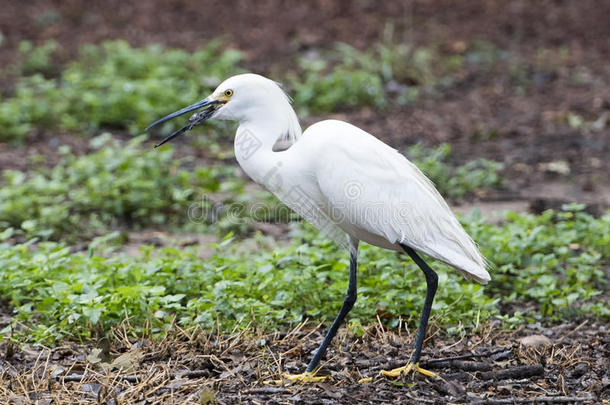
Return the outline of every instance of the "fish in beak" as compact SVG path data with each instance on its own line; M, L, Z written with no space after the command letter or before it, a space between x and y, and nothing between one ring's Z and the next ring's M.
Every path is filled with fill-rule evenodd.
M217 109L227 101L215 99L207 98L168 115L160 119L149 125L146 129L147 131L154 127L159 125L174 118L195 110L204 109L189 118L189 123L185 126L169 135L154 147L156 148L198 125L211 118Z

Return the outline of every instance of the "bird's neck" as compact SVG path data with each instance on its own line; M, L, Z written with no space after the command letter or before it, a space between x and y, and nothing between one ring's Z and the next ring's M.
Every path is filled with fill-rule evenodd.
M251 120L241 121L237 131L234 143L234 149L236 158L243 169L253 180L270 188L267 183L271 175L281 169L284 154L301 137L301 128L295 113L288 104L289 111L276 114L266 114Z

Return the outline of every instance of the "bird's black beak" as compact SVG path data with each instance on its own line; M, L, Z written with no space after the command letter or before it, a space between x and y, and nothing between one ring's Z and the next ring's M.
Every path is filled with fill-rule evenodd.
M174 132L162 140L159 144L155 145L155 148L160 146L181 134L192 129L193 127L202 123L211 117L216 110L224 102L218 100L207 98L184 108L183 108L160 119L149 125L146 129L147 131L154 127L159 125L174 118L185 114L192 111L205 108L201 113L196 114L189 120L189 124L182 128Z

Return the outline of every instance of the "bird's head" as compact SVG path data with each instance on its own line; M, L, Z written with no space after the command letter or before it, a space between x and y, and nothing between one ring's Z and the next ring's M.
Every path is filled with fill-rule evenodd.
M255 119L259 119L275 111L281 112L280 108L290 107L289 99L276 82L259 75L250 73L233 76L225 80L206 98L166 116L146 127L146 131L169 120L193 111L200 110L191 116L187 125L173 133L161 141L156 147L161 145L209 119L234 120L242 122Z

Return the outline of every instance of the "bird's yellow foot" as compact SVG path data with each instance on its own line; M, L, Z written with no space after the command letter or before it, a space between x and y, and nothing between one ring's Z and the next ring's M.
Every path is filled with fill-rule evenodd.
M417 372L431 378L438 378L437 374L419 367L419 363L409 363L402 367L397 368L390 370L382 370L381 374L388 377L400 377L403 373L407 374L411 372Z
M330 378L330 376L316 376L315 372L309 372L306 372L299 374L294 375L290 374L285 374L287 373L282 374L282 377L294 383L310 383L321 382L326 380Z

